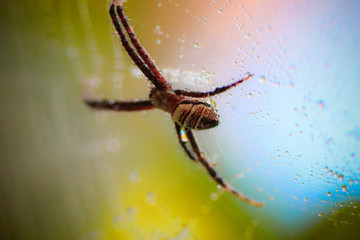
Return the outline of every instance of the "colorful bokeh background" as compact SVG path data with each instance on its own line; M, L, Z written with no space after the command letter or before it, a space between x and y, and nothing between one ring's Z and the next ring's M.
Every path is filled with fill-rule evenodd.
M149 89L148 82L141 76L120 45L109 20L107 0L32 0L16 1L4 0L0 11L0 99L0 147L0 239L223 239L337 239L359 236L360 122L360 18L358 12L360 5L357 1L323 1L147 0L129 0L123 5L140 40L175 87L203 91L227 84L250 73L255 74L252 79L224 94L211 99L221 114L221 125L215 129L196 133L203 151L228 183L251 198L264 202L264 207L260 209L246 204L218 188L201 166L189 161L178 144L170 117L159 110L134 113L115 113L90 111L81 100L84 95L107 99L146 98Z

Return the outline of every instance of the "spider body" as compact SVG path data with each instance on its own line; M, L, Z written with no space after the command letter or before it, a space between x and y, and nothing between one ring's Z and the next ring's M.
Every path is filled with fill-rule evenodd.
M170 114L175 126L176 133L180 144L190 159L203 165L209 174L225 191L229 192L247 203L258 207L262 207L263 203L255 201L236 191L229 186L224 181L201 152L196 140L193 134L192 130L203 130L215 127L219 124L219 116L215 108L211 105L206 103L205 99L221 93L242 83L252 77L252 73L247 76L228 85L206 92L200 92L180 90L174 90L164 77L152 59L141 45L129 24L122 7L122 0L116 5L115 0L112 0L109 11L112 22L120 38L122 45L132 60L145 76L153 85L149 95L149 99L139 100L118 101L100 100L89 98L84 99L85 103L92 108L115 111L141 111L155 109L160 109ZM187 137L188 141L184 142L182 135L183 133ZM192 151L188 146L190 144Z
M172 90L160 90L156 88L153 88L150 93L149 98L154 105L156 107L166 112L170 113L173 121L181 126L186 128L198 130L202 130L209 129L215 127L219 124L219 116L216 111L216 109L202 99L195 98L178 95Z
M178 104L176 108L172 114L173 121L179 124L183 127L191 129L200 130L204 130L216 127L219 123L219 116L214 108L210 105L205 102L200 101L188 100L183 100Z

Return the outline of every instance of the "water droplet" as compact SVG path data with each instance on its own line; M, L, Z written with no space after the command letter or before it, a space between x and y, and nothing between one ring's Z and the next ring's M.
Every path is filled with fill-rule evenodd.
M116 138L110 138L107 142L106 147L109 152L117 152L119 150L120 144L119 140Z
M117 216L113 217L113 225L115 229L120 230L124 229L126 225L126 218L124 216L120 215L115 215Z
M126 214L128 221L133 222L134 222L138 219L139 215L139 212L137 208L133 207L130 207L126 209Z
M65 52L68 58L77 58L78 54L79 51L77 47L72 46L68 46L65 50Z
M244 178L244 175L241 173L239 173L235 175L235 178Z
M136 171L132 171L129 175L129 178L132 183L138 183L140 180L140 176L139 172L135 170Z
M319 109L323 109L324 107L324 102L321 100L320 99L317 103L317 105Z
M247 97L248 96L250 99L252 97L252 93L248 93Z
M274 196L270 196L269 198L270 200L274 200Z
M318 214L319 217L323 217L323 214L321 213Z
M157 45L161 44L161 39L156 39L156 43Z
M344 177L344 176L340 174L338 177L339 182L340 181L343 181Z
M220 14L224 11L223 10L222 8L218 10L218 14Z
M308 202L308 198L304 198L304 201L307 202Z
M347 186L346 185L342 185L341 190L342 188L343 193L344 192L347 190Z
M188 142L189 140L187 136L185 131L182 129L181 131L180 129L181 141L184 142Z
M199 44L197 43L195 43L194 46L194 48L199 48Z
M150 205L152 206L156 204L157 200L157 196L156 194L152 192L148 192L146 196L146 202Z
M265 83L266 82L266 78L263 76L261 76L259 80L260 83Z
M340 207L343 207L344 205L344 203L340 203Z
M329 196L331 196L331 192L327 192L327 196L331 197Z
M210 199L213 201L216 201L218 198L218 194L217 193L213 193L210 195Z

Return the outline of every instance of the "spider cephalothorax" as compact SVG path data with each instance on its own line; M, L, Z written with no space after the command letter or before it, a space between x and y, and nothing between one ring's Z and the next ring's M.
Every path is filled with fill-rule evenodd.
M116 111L135 111L148 110L157 108L169 113L175 125L178 140L181 145L190 159L200 163L205 167L212 178L228 192L233 194L242 200L250 204L258 207L262 207L263 203L252 200L228 186L209 163L207 159L203 156L193 135L192 130L203 130L215 127L219 124L219 116L215 108L206 102L205 98L219 94L249 79L253 75L249 73L246 77L225 86L216 88L215 90L207 92L200 92L180 90L173 90L151 58L140 44L132 29L128 23L126 16L124 14L121 0L115 7L115 0L113 0L110 6L109 13L115 28L120 37L123 46L133 61L142 72L147 79L152 83L153 87L150 92L149 99L133 101L119 101L99 100L86 98L84 100L90 107L100 109L106 109ZM189 142L193 151L188 148L187 143L183 141L181 134L182 129Z

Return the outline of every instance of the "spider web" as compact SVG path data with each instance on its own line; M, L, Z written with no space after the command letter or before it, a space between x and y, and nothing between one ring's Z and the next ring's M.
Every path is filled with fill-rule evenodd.
M178 54L172 54L172 58L179 58L177 70L162 70L176 86L181 81L180 87L204 89L218 86L239 78L247 72L256 73L253 80L215 100L222 118L222 126L207 133L199 134L208 157L217 164L220 169L236 188L265 201L265 210L255 215L274 229L278 228L266 221L275 221L295 234L308 230L318 231L314 227L325 219L330 220L329 225L347 224L358 225L359 175L358 151L359 147L359 113L355 103L360 101L355 91L358 85L356 79L358 57L351 52L356 48L355 42L360 33L350 26L355 21L357 27L359 22L355 12L351 11L351 5L340 5L333 3L323 9L324 2L313 3L307 2L266 2L210 1L206 3L167 1L185 13L184 23L185 29L178 38ZM157 25L156 30L161 43L164 35L175 37ZM343 62L354 63L344 67ZM325 228L319 232L330 230Z
M236 189L241 189L249 195L265 200L265 209L257 218L263 218L268 225L274 228L268 221L275 220L295 234L307 229L326 218L336 223L358 224L357 211L359 167L357 159L359 146L358 127L359 114L354 103L359 100L351 89L356 89L356 80L344 83L345 79L356 79L357 66L342 66L346 59L354 57L350 62L357 63L357 57L351 53L356 46L350 43L359 37L358 31L350 28L350 21L357 20L349 5L338 6L334 3L324 9L324 3L297 2L285 3L274 2L202 1L159 1L158 6L170 11L174 8L184 15L181 30L176 32L165 24L155 26L156 43L161 47L176 39L177 43L169 55L156 56L157 62L166 57L169 66L177 66L176 69L164 69L163 71L175 86L203 90L225 84L250 72L255 74L254 80L216 99L223 124L218 129L199 134L208 157L217 164ZM336 46L337 52L331 52Z
M250 73L255 74L251 80L209 101L218 107L222 125L212 130L196 133L203 152L229 184L249 197L264 202L264 208L258 209L247 205L218 189L202 168L187 160L176 141L170 117L158 111L132 114L118 114L88 111L80 100L81 93L111 99L146 98L149 86L119 44L107 14L109 1L90 0L66 1L49 0L16 2L8 0L1 11L1 42L4 47L1 62L2 112L1 116L3 143L0 180L1 192L1 239L221 239L277 239L281 238L314 239L357 236L359 224L360 121L358 88L360 36L356 2L312 1L159 0L153 1L130 0L124 3L125 11L140 40L175 88L205 91L227 84Z

